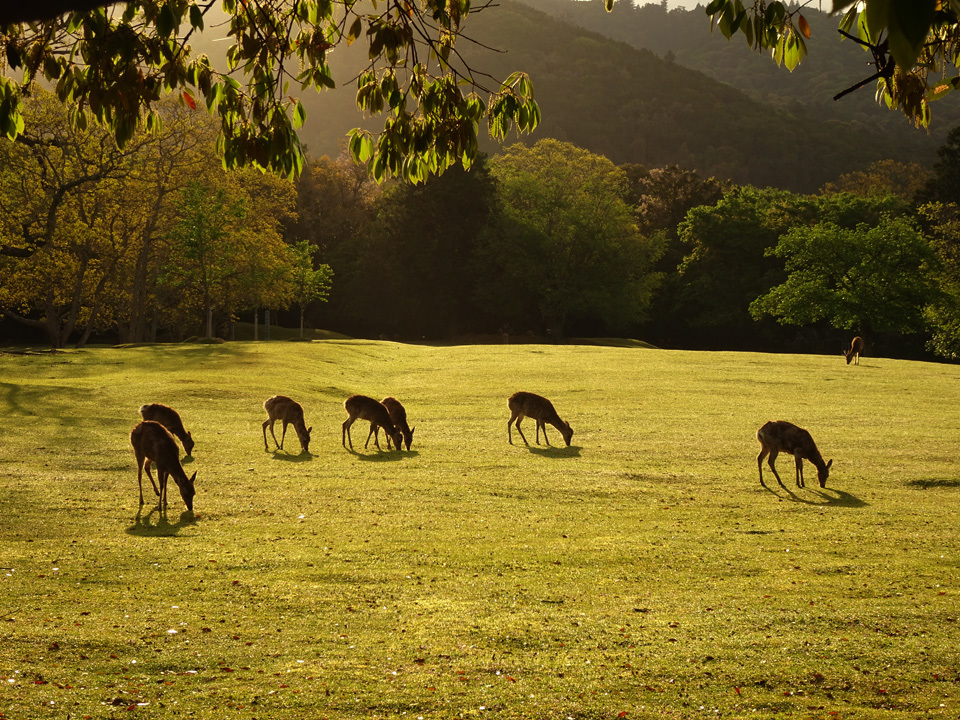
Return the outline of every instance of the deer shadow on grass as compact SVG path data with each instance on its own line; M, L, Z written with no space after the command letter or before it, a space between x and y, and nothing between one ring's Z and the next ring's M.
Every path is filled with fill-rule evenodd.
M786 499L792 502L822 507L860 508L867 507L868 503L847 492L833 488L805 487L796 489L815 495L813 498L801 496L788 487L772 487L764 485L765 490L780 499ZM787 498L782 498L778 489L786 492Z
M414 457L420 454L416 451L377 450L375 452L365 453L359 452L351 448L347 448L348 452L354 456L357 460L367 462L396 462L401 460L408 456Z
M580 457L581 446L557 447L549 446L545 447L527 446L527 450L532 454L542 457L555 458L553 459L574 458Z
M310 461L315 457L308 451L301 450L300 454L294 454L278 448L267 452L272 455L272 459L288 462L293 462L297 463Z
M170 522L167 510L156 504L145 516L142 505L138 510L132 525L125 530L128 534L140 537L175 537L182 528L192 525L197 522L196 517L192 511L186 510L181 512L176 522ZM156 512L157 516L155 520L151 521L152 517Z

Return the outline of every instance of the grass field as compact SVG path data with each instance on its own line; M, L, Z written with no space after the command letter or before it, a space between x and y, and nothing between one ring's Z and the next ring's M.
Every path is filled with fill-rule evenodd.
M0 354L0 718L544 718L960 718L960 467L960 367L865 357L858 368L838 357L684 352L629 348L522 345L436 347L350 340L99 348L53 354ZM196 516L187 515L172 484L169 512L138 504L136 469L128 437L144 402L165 402L179 409L197 444L186 471L197 472ZM755 429L772 418L807 426L833 468L825 490L808 464L806 489L794 487L791 457L777 463L788 489L757 481ZM417 432L411 453L364 451L367 423L353 426L354 454L341 447L342 401L352 393L400 397ZM519 388L547 395L576 431L570 449L507 444L507 397ZM314 430L309 455L302 455L291 428L283 452L264 451L262 401L278 392L299 399Z

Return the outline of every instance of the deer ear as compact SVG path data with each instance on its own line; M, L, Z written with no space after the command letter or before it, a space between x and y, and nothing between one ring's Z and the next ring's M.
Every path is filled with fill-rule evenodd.
M307 432L308 434L312 432L312 425L311 427L307 429Z
M832 464L832 459L827 463L826 468L829 470L831 468Z
M197 473L196 470L191 477L190 479L190 483L194 485Z

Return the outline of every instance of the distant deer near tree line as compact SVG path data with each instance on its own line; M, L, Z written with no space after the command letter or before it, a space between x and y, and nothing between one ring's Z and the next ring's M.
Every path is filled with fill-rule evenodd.
M779 484L784 487L774 465L776 458L780 452L788 453L794 456L796 469L796 482L798 487L804 487L802 461L806 459L817 467L819 484L821 488L825 487L832 461L824 462L821 454L808 431L786 421L771 421L764 424L757 432L757 438L763 447L757 459L761 485L765 485L763 480L762 463L764 458L769 455L768 464Z
M192 512L195 489L196 472L188 478L179 460L179 448L174 437L164 426L157 422L146 420L135 426L130 435L130 440L133 447L138 467L138 484L140 488L140 506L144 504L142 488L142 472L145 470L158 497L160 507L164 509L167 505L167 477L172 477L188 510ZM150 472L151 463L156 466L159 484L159 489Z
M536 421L536 441L539 445L539 435L542 428L545 443L549 446L546 429L546 423L553 425L560 433L569 448L573 432L568 422L563 421L559 416L552 403L546 398L530 392L519 391L510 396L508 403L511 415L508 425L508 441L512 444L511 426L515 423L517 429L525 444L529 444L522 432L520 424L524 417L530 417Z
M859 336L853 338L850 349L842 352L846 359L846 363L850 364L853 359L855 365L859 365L859 360L862 353L864 344L861 337Z

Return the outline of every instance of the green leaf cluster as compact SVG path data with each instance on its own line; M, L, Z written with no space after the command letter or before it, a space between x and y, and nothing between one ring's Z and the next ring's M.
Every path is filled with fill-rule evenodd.
M486 120L494 137L502 138L514 124L524 133L536 127L540 117L529 78L519 73L487 92L456 54L456 41L471 7L468 0L391 3L380 12L361 13L352 1L336 6L329 0L268 0L254 4L225 0L226 24L208 22L213 4L196 0L130 0L119 13L107 8L74 12L54 20L1 27L7 73L0 78L0 133L13 140L23 131L21 90L35 80L54 81L58 98L73 108L72 120L77 128L85 128L88 114L109 129L122 149L139 129L157 130L159 119L153 109L163 94L175 93L193 110L202 102L220 121L219 152L227 169L251 165L286 176L298 176L303 169L304 155L298 132L307 118L303 101L290 93L292 83L302 91L335 88L329 55L339 44L365 40L370 64L358 80L358 109L373 115L385 113L383 128L372 142L354 139L349 146L355 158L367 163L378 181L393 176L419 182L459 161L468 165L476 155L478 124ZM227 68L215 68L205 55L194 56L189 40L210 26L224 27L231 44L226 53ZM490 100L482 102L477 93L486 91ZM20 71L23 79L14 80L10 73Z

